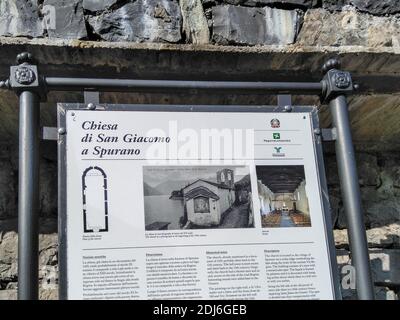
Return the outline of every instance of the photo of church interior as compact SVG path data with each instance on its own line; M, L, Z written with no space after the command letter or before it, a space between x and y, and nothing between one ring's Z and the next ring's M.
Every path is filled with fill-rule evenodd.
M260 208L262 227L267 228L305 227L311 227L311 223L305 176L304 170L304 166L290 165L285 166L256 166L257 181L258 189L258 195L260 203Z

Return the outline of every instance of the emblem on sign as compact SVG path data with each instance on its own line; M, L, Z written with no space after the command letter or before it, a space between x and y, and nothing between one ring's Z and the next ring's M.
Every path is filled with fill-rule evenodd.
M277 119L272 119L270 123L272 128L280 128L280 121Z
M280 139L280 133L273 133L273 139L278 140Z
M284 148L280 147L274 147L274 151L276 151L271 155L274 157L285 157L285 153L282 152L282 149Z

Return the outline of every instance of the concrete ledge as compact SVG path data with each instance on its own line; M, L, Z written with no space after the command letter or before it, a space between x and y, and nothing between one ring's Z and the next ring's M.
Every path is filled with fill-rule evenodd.
M320 68L329 57L340 56L343 68L353 73L354 79L361 84L360 93L385 93L400 92L400 84L398 70L400 70L400 53L391 47L378 48L345 46L341 47L306 47L298 45L276 46L257 46L247 47L207 45L137 43L123 42L100 42L73 40L55 40L0 37L0 46L2 54L0 65L0 78L7 77L9 65L14 64L16 54L22 51L30 51L37 59L43 74L51 76L82 76L86 73L98 77L133 77L163 79L194 79L234 80L273 81L321 81Z
M9 66L15 64L15 56L22 51L30 51L38 61L41 74L49 76L156 79L240 80L245 81L320 81L322 77L320 68L327 59L333 56L339 56L342 61L342 68L352 72L355 82L360 83L360 90L350 98L350 107L355 143L364 146L369 150L392 150L400 146L400 130L397 124L400 120L400 113L396 111L400 106L400 96L392 93L400 93L400 53L391 48L349 47L303 47L298 45L241 47L233 46L140 43L120 42L116 43L87 41L14 38L0 37L0 81L9 76ZM276 104L276 97L265 95L202 94L168 92L152 94L147 93L129 94L105 93L100 96L103 103L146 103L179 104ZM0 110L2 117L0 124L0 143L16 139L18 118L17 99L13 93L0 90ZM60 102L83 102L83 93L59 93L54 92L49 95L48 103L42 105L42 126L55 126L56 121L55 103ZM293 104L319 104L319 99L315 96L295 96ZM326 127L330 125L329 113L326 108L321 108L321 124Z

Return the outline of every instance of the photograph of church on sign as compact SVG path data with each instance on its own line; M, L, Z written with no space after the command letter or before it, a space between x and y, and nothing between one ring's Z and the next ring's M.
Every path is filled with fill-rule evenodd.
M286 166L256 166L258 192L258 196L260 203L260 208L262 228L311 227L311 222L305 177L304 166L298 166L288 165Z
M166 166L164 167L143 167L144 187L145 229L149 231L154 230L170 230L216 228L245 228L254 227L254 219L251 198L251 189L249 167L225 167L215 166L183 167Z

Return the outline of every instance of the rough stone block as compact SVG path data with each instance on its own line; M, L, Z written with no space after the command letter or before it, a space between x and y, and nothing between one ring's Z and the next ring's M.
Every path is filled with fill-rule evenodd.
M209 43L210 38L210 34L207 20L205 16L202 4L200 0L179 0L183 21L183 29L186 35L187 42L195 44L205 44Z
M17 290L13 289L15 290L0 290L0 300L17 300Z
M400 20L397 16L383 17L379 17L366 14L360 13L353 7L345 7L344 11L332 13L323 9L311 9L306 12L303 25L299 34L297 44L305 46L360 46L376 48L377 47L391 47L400 48Z
M261 2L265 4L278 5L291 5L303 7L308 8L315 6L318 4L318 0L261 0Z
M339 213L339 211L342 205L341 200L340 190L339 190L335 188L329 188L329 196L330 212L332 220L332 225L335 226L338 219Z
M400 12L400 8L399 1L397 0L378 0L380 1L374 0L350 0L350 4L354 5L358 10L370 13L376 15L383 15L399 13Z
M0 263L10 265L16 261L17 248L17 244L18 236L16 231L12 231L8 232L1 232L0 235Z
M0 219L3 219L7 217L16 216L17 188L17 178L14 173L12 169L11 162L5 159L0 158Z
M42 159L40 166L40 196L40 214L43 216L57 216L57 193L58 185L57 164L50 161L44 160Z
M362 187L361 190L362 205L364 214L364 222L368 228L377 228L400 222L400 198L393 191L393 186L387 187L383 185L378 188L376 187ZM342 203L337 201L332 203L340 205L337 207L332 207L337 210L338 216L337 214L336 226L341 229L347 227L344 209ZM332 202L332 198L337 197L336 193L330 197ZM329 193L331 193L336 190L331 188Z
M82 5L82 1L78 0L44 0L42 12L44 13L44 25L47 31L49 38L78 39L87 37L87 33Z
M357 166L359 178L359 182L361 186L376 186L380 184L380 180L379 175L380 174L379 169L377 162L377 157L374 155L363 153L357 153L356 156Z
M400 223L394 223L383 227L370 229L366 231L368 243L369 247L374 248L400 248ZM334 230L335 245L339 248L348 248L348 237L347 230Z
M58 298L58 289L40 289L39 292L39 299L42 300L57 300ZM17 300L17 296L18 294L16 289L8 289L6 290L0 290L0 300Z
M375 295L375 299L378 300L399 300L399 298L396 292L395 291L388 288L386 287L376 286L374 287ZM342 296L343 300L358 300L357 294L355 290L349 289L342 289Z
M58 289L56 288L52 289L40 289L39 292L39 299L42 300L58 300Z
M267 7L263 8L251 8L228 5L220 5L212 8L213 26L213 39L215 43L225 45L229 44L248 45L286 45L294 43L300 26L301 14L298 10L287 10L275 9Z
M218 44L228 45L229 44L252 45L260 44L264 43L266 32L265 13L262 8L253 8L237 7L230 5L224 5L222 6L217 6L212 8L213 26L213 40Z
M109 41L157 42L164 42L175 43L181 41L181 29L182 19L178 2L175 0L138 0L132 3L129 3L114 11L110 12L105 12L98 16L90 17L88 20L93 29L93 32L103 39Z
M340 182L339 180L338 169L336 160L335 156L332 156L328 155L330 156L325 156L325 167L327 182L328 186L339 186Z
M107 9L118 2L118 0L83 0L83 4L82 4L84 9L90 11L94 12L106 10Z
M51 290L55 290L57 288L58 280L58 237L53 228L49 228L49 224L56 224L56 219L52 219L54 221L47 221L51 219L42 219L41 218L40 225L45 225L45 228L40 228L42 233L39 237L39 274L40 288L46 291L46 295L54 296ZM16 288L18 279L17 260L18 233L14 230L9 231L0 231L0 289L6 289L10 290ZM5 230L10 229L4 225L0 225L0 230Z
M16 231L6 232L1 231L0 234L0 288L6 284L10 282L15 282L18 276L17 265L17 239L18 239Z
M43 34L43 29L41 21L39 17L39 10L37 5L37 1L31 0L2 0L0 3L0 36L8 36L19 37L23 36L28 37L41 37Z
M375 155L364 153L356 153L356 159L360 186L378 186L380 183L380 169L377 162L377 158ZM336 160L335 156L325 156L325 165L328 185L332 186L336 186L340 184L338 173L338 169Z
M400 167L392 167L391 170L391 175L393 179L393 186L396 188L400 188Z
M372 227L376 227L400 221L400 199L392 198L385 201L381 201L374 203L365 203L364 205L366 216L366 223Z
M343 7L349 4L349 0L322 0L322 7L327 10L332 11L341 11Z
M360 11L369 13L375 15L382 15L395 14L400 12L400 8L398 0L378 0L380 1L374 0L323 0L323 7L329 10L340 10L346 5L352 5Z
M318 5L318 0L223 0L222 2L227 4L248 6L257 7L268 5L269 6L287 9L300 8L304 9L311 8Z

